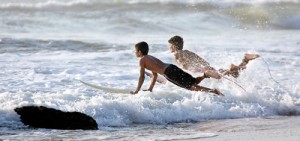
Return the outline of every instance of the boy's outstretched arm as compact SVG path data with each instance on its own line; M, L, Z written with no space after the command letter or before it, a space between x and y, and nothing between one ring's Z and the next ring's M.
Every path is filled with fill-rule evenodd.
M152 92L154 86L158 76L158 74L154 72L152 72L153 76L151 80L151 83L148 89L148 91Z
M141 88L145 78L145 69L144 65L142 61L140 61L140 74L138 83L137 87L135 91L132 91L129 93L133 94L137 94L138 92L138 90L139 92Z

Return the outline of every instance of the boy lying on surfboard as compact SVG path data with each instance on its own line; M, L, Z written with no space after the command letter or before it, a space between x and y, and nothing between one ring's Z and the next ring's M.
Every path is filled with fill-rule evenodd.
M176 35L172 37L168 40L169 44L169 50L173 53L175 61L176 61L178 66L184 70L186 70L192 72L204 72L208 70L214 71L211 73L216 73L213 75L219 75L219 77L218 78L222 77L220 75L225 75L232 76L236 79L239 75L239 71L246 69L246 66L250 60L254 60L260 56L257 54L245 54L243 59L241 63L237 66L233 64L231 64L230 69L219 69L217 72L213 67L212 68L208 62L196 54L192 52L187 50L183 50L183 46L184 42L182 37Z
M206 71L203 76L195 78L189 74L183 71L183 70L172 64L167 64L163 62L157 58L150 55L148 55L149 48L147 43L145 42L140 42L135 45L135 52L136 56L140 58L139 64L140 66L140 74L138 83L137 88L133 91L129 92L132 94L137 94L140 90L144 81L145 77L145 69L152 71L152 75L153 75L148 91L152 91L154 86L157 79L158 74L162 75L169 81L180 87L185 88L189 90L196 91L201 91L214 93L214 94L223 96L223 94L217 89L212 89L198 85L203 79L211 77L218 79L218 75L216 75L210 71Z

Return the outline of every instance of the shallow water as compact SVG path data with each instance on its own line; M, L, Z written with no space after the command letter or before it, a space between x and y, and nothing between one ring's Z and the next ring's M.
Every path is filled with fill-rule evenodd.
M179 135L189 139L197 132L198 137L212 137L215 133L203 133L179 127L199 122L215 119L242 118L268 116L299 115L300 111L300 85L299 81L300 75L298 71L300 66L299 1L278 2L264 1L255 1L247 3L238 1L217 2L171 1L153 1L145 3L139 1L99 2L91 0L63 1L7 1L1 0L0 7L0 109L1 139L21 139L25 137L29 139L76 139L80 140L89 139L109 140L114 139L127 140L126 133L134 133L138 139L155 140L155 136L160 136L159 140L171 140L170 136ZM77 80L81 80L106 87L135 90L138 80L138 58L135 57L133 45L140 41L147 41L150 46L150 54L155 56L167 63L175 63L167 47L167 40L175 34L181 35L186 42L184 48L195 52L206 59L213 66L217 68L228 68L231 63L239 64L245 52L252 53L259 53L261 58L250 62L246 69L236 81L242 88L225 79L219 81L210 79L203 81L201 85L213 88L217 88L224 93L226 97L215 97L210 94L201 92L191 92L177 87L169 83L165 85L156 84L153 93L141 92L137 95L115 94L87 87ZM18 115L12 110L17 107L25 105L42 105L66 111L78 111L92 116L99 125L99 131L69 131L38 129L29 129L21 123ZM151 81L147 78L143 86L146 89ZM145 135L144 130L154 135ZM202 74L192 74L197 76Z

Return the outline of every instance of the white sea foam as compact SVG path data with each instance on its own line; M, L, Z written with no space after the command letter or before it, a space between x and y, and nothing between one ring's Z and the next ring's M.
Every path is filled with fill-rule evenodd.
M35 51L31 53L24 51L17 54L13 52L8 52L0 55L2 62L0 67L4 70L1 74L1 97L2 117L5 117L0 122L5 123L12 121L17 121L17 115L13 112L13 108L24 105L42 105L68 111L78 111L83 112L94 117L100 126L126 126L136 123L146 123L163 124L186 121L200 121L210 119L253 117L262 116L299 114L300 110L297 105L300 94L295 90L299 88L298 80L300 76L292 70L283 70L279 68L282 66L295 68L293 61L297 61L298 56L288 57L292 60L285 60L288 54L294 52L297 47L296 44L288 49L281 50L280 46L287 43L272 41L271 44L278 43L277 52L276 59L272 53L259 52L259 50L268 50L265 46L263 42L254 43L255 48L248 45L238 45L243 47L237 47L232 51L228 44L229 49L225 55L221 46L213 45L217 48L207 48L208 52L202 52L202 48L194 48L201 46L212 46L203 38L203 44L196 42L187 43L187 49L194 50L211 62L212 65L218 68L226 68L232 63L238 64L241 60L244 50L255 49L257 46L257 51L269 64L266 66L262 59L251 61L247 68L236 81L242 88L227 80L205 80L201 85L213 88L219 88L225 95L225 97L215 97L210 94L199 92L192 92L178 88L172 84L165 85L157 84L153 93L145 92L141 92L137 95L111 94L104 91L98 91L81 84L77 79L81 79L96 84L109 87L135 89L138 77L137 60L133 54L131 46L124 50L107 52L104 49L97 52L90 52L87 50L74 50L66 46L64 51L58 51L50 52L46 50ZM171 63L171 54L167 52L162 54L159 50L167 50L167 47L154 51L149 51L154 55L166 61ZM270 67L273 76L280 84L271 79L267 68ZM293 74L295 79L287 79L286 73ZM145 89L149 84L149 79L147 78L144 85ZM161 46L151 45L151 49ZM253 41L249 35L246 40ZM47 44L47 41L36 43L43 44ZM193 40L195 37L191 37L186 40ZM226 41L219 40L220 44Z
M18 115L12 110L16 107L26 105L42 105L66 111L78 111L90 115L96 120L100 127L110 131L120 127L131 129L132 125L141 124L149 124L157 126L165 126L172 123L182 122L205 121L211 119L220 119L286 115L299 115L300 86L299 82L300 76L298 72L300 64L298 16L298 1L288 1L293 3L280 3L278 8L270 1L252 1L248 4L227 4L204 4L200 1L151 1L147 3L140 1L108 1L104 2L79 0L75 1L31 1L4 1L0 5L0 123L4 127L0 129L5 134L14 134L17 129L25 127L21 123ZM153 92L141 92L137 95L115 94L87 87L77 80L82 80L109 88L128 89L134 90L137 84L139 75L138 60L135 56L133 47L136 42L147 41L150 46L150 54L155 56L168 63L175 63L172 59L172 55L168 50L168 39L175 34L181 35L185 42L184 48L195 52L209 61L211 65L217 68L228 68L231 63L239 64L245 52L252 53L259 53L261 57L249 63L238 79L230 78L241 86L225 79L219 80L207 79L200 84L212 88L218 88L226 97L218 97L202 92L193 92L179 88L170 83L165 85L156 84ZM112 135L100 131L103 139L112 139ZM142 88L147 89L151 80L147 77ZM17 137L30 136L20 130ZM48 131L37 131L34 135L46 134ZM54 131L48 136L60 134L60 131ZM215 134L203 134L205 138ZM269 24L260 24L265 20ZM160 137L165 140L165 135ZM203 74L192 74L198 76ZM243 1L233 1L239 3Z

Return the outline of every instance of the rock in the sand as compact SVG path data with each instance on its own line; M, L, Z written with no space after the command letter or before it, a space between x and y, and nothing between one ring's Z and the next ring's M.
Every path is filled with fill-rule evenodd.
M21 122L22 121L25 125L29 125L31 127L38 128L59 129L75 130L76 129L90 130L94 130L98 129L98 126L95 120L91 117L85 114L78 112L64 112L60 110L49 108L42 106L24 106L13 109L20 115Z

